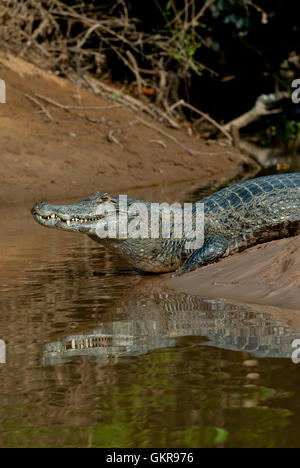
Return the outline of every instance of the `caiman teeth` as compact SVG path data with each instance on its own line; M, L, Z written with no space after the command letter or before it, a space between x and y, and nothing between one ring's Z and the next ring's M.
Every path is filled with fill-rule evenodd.
M102 216L87 218L74 217L72 218L67 220L60 217L56 214L54 213L50 215L46 216L44 216L38 213L36 213L37 216L46 221L53 220L57 220L62 223L66 223L69 227L71 222L73 223L74 222L82 224L90 222L96 222L102 219Z

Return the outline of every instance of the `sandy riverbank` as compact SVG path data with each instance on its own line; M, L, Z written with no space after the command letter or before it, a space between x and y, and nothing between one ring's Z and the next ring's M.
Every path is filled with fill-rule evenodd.
M218 297L226 299L233 299L243 302L277 307L281 309L292 309L300 311L300 236L294 238L284 239L256 246L237 255L222 260L216 264L210 265L180 277L167 280L166 284L171 288L178 291L183 291L187 293L209 297Z
M138 187L160 187L156 197L163 201L180 198L184 190L225 182L244 172L245 164L249 163L255 171L259 169L251 160L226 144L206 142L187 135L184 131L174 130L149 119L145 114L134 112L129 108L117 107L118 103L94 94L85 89L79 88L69 82L19 59L0 54L0 78L6 81L8 103L0 105L0 141L1 155L0 178L0 204L38 201L42 199L61 199L80 198L97 191L134 194L138 198ZM191 155L181 147L158 132L142 124L128 125L138 117L174 137L183 145L198 153ZM81 106L98 106L96 110L78 109L65 110L41 100L37 95L42 95L62 105ZM26 97L26 94L38 100L47 108L52 120L42 113L37 105ZM110 131L116 131L113 135L117 143L108 140Z

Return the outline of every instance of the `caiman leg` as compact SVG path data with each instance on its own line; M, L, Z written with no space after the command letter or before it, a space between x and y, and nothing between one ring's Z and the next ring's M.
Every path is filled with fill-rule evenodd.
M210 236L206 238L203 247L193 252L187 259L183 265L173 276L180 276L185 273L196 269L202 266L215 262L224 255L226 251L228 246L228 242L223 238L219 236Z

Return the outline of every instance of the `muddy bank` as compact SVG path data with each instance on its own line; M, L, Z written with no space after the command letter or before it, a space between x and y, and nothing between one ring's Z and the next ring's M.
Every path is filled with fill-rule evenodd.
M139 187L161 187L157 197L165 196L161 191L162 187L171 187L166 193L166 197L176 198L187 188L191 190L213 183L227 181L242 173L248 163L255 170L259 170L253 162L226 144L205 142L189 136L182 131L171 129L150 120L141 112L139 116L156 127L176 138L179 143L198 153L192 155L157 131L139 123L132 125L138 114L128 108L117 106L119 102L105 99L16 58L0 54L0 78L6 81L7 91L7 104L0 105L0 143L1 155L0 178L0 204L25 201L32 202L43 199L61 199L80 198L95 191L133 194L138 197ZM37 95L43 96L65 106L95 106L100 108L91 110L81 108L67 110L41 100ZM26 95L37 99L45 106L52 120L32 101Z
M175 290L208 297L217 297L227 299L233 299L244 302L278 307L282 309L294 309L300 311L300 235L296 238L284 239L253 247L240 254L225 259L216 264L211 265L180 277L167 280L166 285Z

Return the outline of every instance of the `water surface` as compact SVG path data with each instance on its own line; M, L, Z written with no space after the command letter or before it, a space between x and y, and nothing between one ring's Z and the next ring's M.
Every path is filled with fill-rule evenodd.
M0 364L0 446L80 447L300 447L300 368L291 361L291 343L300 333L288 320L275 318L271 309L173 293L164 289L161 277L140 277L126 265L85 236L43 229L32 221L28 207L1 208L0 257L0 338L6 342L6 364Z

